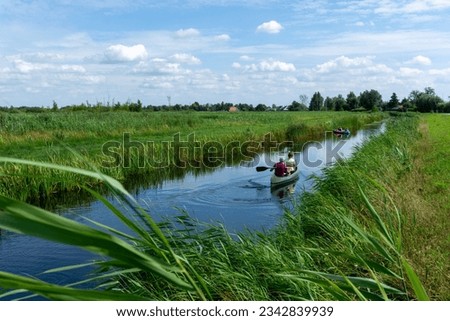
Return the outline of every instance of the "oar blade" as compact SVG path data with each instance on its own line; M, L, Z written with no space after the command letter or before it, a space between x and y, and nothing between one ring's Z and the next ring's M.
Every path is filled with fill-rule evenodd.
M258 166L257 168L256 166L256 171L259 172L264 171L269 169L273 169L272 167L262 166Z

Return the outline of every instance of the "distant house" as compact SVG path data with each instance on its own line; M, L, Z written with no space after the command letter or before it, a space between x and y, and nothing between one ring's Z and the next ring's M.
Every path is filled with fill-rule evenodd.
M237 112L238 110L239 109L235 106L231 106L229 109L229 112Z

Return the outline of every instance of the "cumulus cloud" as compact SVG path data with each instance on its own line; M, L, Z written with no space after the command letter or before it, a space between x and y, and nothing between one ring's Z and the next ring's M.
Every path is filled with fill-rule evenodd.
M407 62L411 64L427 65L431 65L431 59L425 56L419 55L415 57L411 60Z
M152 62L152 66L148 69L142 71L148 72L152 74L154 73L159 74L184 74L190 71L188 71L182 68L180 63L171 61L167 60L169 59L159 58L155 58L150 62Z
M146 49L144 45L139 44L132 46L126 46L120 44L116 45L113 45L107 48L105 54L105 58L106 62L127 62L140 61L144 60L148 58L148 54Z
M46 65L40 64L35 64L19 59L15 59L14 62L15 67L19 72L24 73L28 73L33 71L45 69L46 67Z
M286 72L295 71L296 69L294 65L295 64L279 61L269 60L265 60L260 63L259 66L262 71L279 71Z
M187 29L178 29L180 30L176 31L176 35L181 38L195 37L200 35L200 33L197 29L193 28L189 28Z
M253 60L253 58L247 55L241 55L239 59L243 61L249 61Z
M257 27L256 31L259 32L263 32L271 34L275 34L280 32L283 28L283 27L281 24L274 20L270 20L272 21L262 23L262 24Z
M232 38L227 34L220 34L222 35L218 35L213 38L219 41L228 41Z
M400 75L404 77L416 77L422 74L423 73L421 70L414 68L410 68L402 67L404 68L400 68L399 71Z
M363 72L367 72L368 71L377 73L378 72L383 72L388 73L392 72L392 69L383 64L377 64L373 62L373 58L369 56L363 57L350 58L345 56L342 56L318 65L315 67L314 71L318 73L324 73L339 72L343 70L348 71L355 73L359 70Z
M242 67L240 63L236 62L233 62L232 65L232 67L236 69L240 69Z
M443 76L447 77L450 76L450 68L446 68L444 69L433 69L429 71L429 74L435 76Z
M242 65L236 61L232 65L233 68L238 69L243 69L244 71L255 72L290 72L297 71L294 64L272 59L264 60L256 64L252 64Z
M13 63L16 70L22 73L27 73L43 71L71 73L85 73L86 71L84 67L80 65L73 65L65 64L61 65L45 63L34 63L30 62L20 59L14 59Z
M201 63L200 59L192 55L184 53L178 53L168 57L172 60L179 63L191 64L192 65L201 64Z

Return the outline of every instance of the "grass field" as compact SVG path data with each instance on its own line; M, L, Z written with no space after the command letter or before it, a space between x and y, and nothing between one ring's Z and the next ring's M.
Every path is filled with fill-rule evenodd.
M174 134L179 133L184 136L194 132L199 139L214 139L222 141L232 138L247 138L254 136L259 138L270 130L275 136L285 136L286 130L291 126L298 126L302 125L306 128L320 127L323 131L330 130L339 126L357 129L363 124L380 118L380 115L362 114L352 114L345 112L244 112L237 113L217 112L144 112L136 113L120 111L116 112L49 112L27 113L22 112L14 113L0 112L0 151L17 157L28 156L35 158L45 157L43 150L63 142L78 150L85 149L94 153L99 150L99 145L110 139L121 139L124 133L129 133L137 140L171 140Z

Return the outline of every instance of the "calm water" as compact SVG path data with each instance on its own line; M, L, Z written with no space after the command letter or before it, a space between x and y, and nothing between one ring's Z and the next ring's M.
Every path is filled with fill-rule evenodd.
M362 129L345 140L335 137L306 145L302 152L294 154L301 171L299 179L293 184L277 190L270 190L270 171L256 172L255 167L259 165L267 165L269 161L277 161L279 154L261 154L260 159L247 166L224 167L203 175L188 174L182 179L163 182L160 186L138 190L135 195L136 199L157 219L179 215L184 209L193 217L204 222L220 222L230 231L241 231L245 229L258 230L270 229L277 224L285 208L292 206L292 200L305 190L310 190L312 186L311 175L321 175L322 169L336 161L335 157L349 157L357 146L371 135L379 133L384 130L384 126L379 124ZM47 281L63 284L75 282L83 278L86 269L67 272L45 274L41 273L52 268L82 263L94 257L88 253L73 247L57 244L22 235L0 231L0 270L34 276ZM86 224L86 218L126 231L118 220L98 201L82 206L60 210L58 214Z

